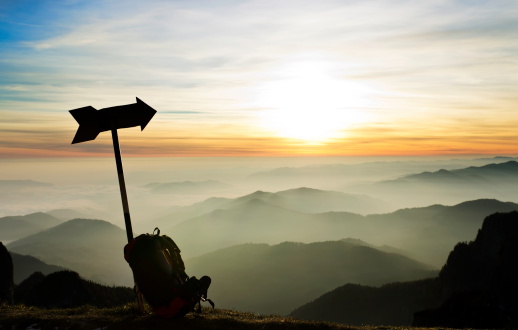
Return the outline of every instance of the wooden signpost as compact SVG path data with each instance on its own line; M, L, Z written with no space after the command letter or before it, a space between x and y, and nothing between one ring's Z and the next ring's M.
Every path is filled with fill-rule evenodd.
M143 130L157 111L145 103L138 98L136 98L137 103L111 107L97 110L91 106L87 106L69 111L79 124L79 127L71 144L94 140L100 132L111 130L115 157L119 182L128 243L133 239L133 234L125 183L119 145L117 130L121 128L125 128L137 126L141 126L141 130ZM139 308L142 313L144 310L144 305L142 295L138 289L136 282L135 284Z

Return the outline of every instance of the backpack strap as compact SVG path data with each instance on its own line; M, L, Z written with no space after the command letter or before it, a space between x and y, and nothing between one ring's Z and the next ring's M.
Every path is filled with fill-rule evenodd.
M185 265L181 257L180 250L176 244L171 238L166 235L162 235L159 237L159 241L163 249L167 251L169 255L171 261L174 265L175 270L185 282L189 277L185 272Z
M211 299L205 298L202 296L201 296L199 301L198 302L198 308L194 311L201 314L201 301L205 302L209 302L213 309L215 308L215 305Z

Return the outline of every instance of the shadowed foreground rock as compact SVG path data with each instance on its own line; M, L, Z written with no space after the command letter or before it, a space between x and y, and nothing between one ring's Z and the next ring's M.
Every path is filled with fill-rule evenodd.
M517 328L518 324L518 265L518 211L509 213L496 213L486 218L474 241L467 243L459 243L450 254L446 264L440 272L441 292L444 302L439 308L415 313L414 326L438 326L464 328Z
M13 264L11 256L1 241L0 244L0 306L6 304L13 304L13 290L14 286L13 273Z

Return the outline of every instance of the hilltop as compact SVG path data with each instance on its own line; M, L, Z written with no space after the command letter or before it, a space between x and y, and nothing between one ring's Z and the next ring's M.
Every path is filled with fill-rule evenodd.
M126 242L124 230L112 224L102 220L82 219L73 219L59 225L15 241L7 245L8 250L22 255L29 255L37 258L43 262L76 271L86 278L103 284L132 285L131 273L122 255L122 248Z
M0 218L0 241L5 240L9 241L19 239L31 235L60 224L62 221L56 217L42 212L38 212L22 216L6 216Z
M220 309L204 309L201 314L191 313L182 318L169 320L158 318L149 312L142 314L138 314L134 305L125 305L120 307L100 309L86 306L72 309L50 309L29 308L22 306L16 306L4 307L0 316L0 328L19 329L26 329L34 325L42 329L70 329L74 328L99 329L107 328L111 330L128 329L160 329L191 330L201 329L208 330L224 329L228 330L237 329L290 329L313 330L340 330L338 329L361 330L388 329L387 327L353 326L334 323L297 320L290 317L285 317L274 315L260 315ZM389 327L394 330L405 329L413 329L408 327Z

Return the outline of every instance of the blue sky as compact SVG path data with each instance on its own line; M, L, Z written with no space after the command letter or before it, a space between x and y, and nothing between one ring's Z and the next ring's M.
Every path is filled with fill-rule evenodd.
M63 142L71 140L77 125L67 110L89 105L99 108L133 103L136 95L160 111L148 127L150 143L135 129L124 133L135 146L130 153L152 155L227 155L352 154L365 153L368 145L374 155L389 147L392 153L476 153L514 153L514 127L518 124L516 88L518 83L518 16L518 1L250 1L4 1L0 5L0 130L0 138L5 141L0 153L6 157L102 155L109 151L107 138L95 144L72 147Z

